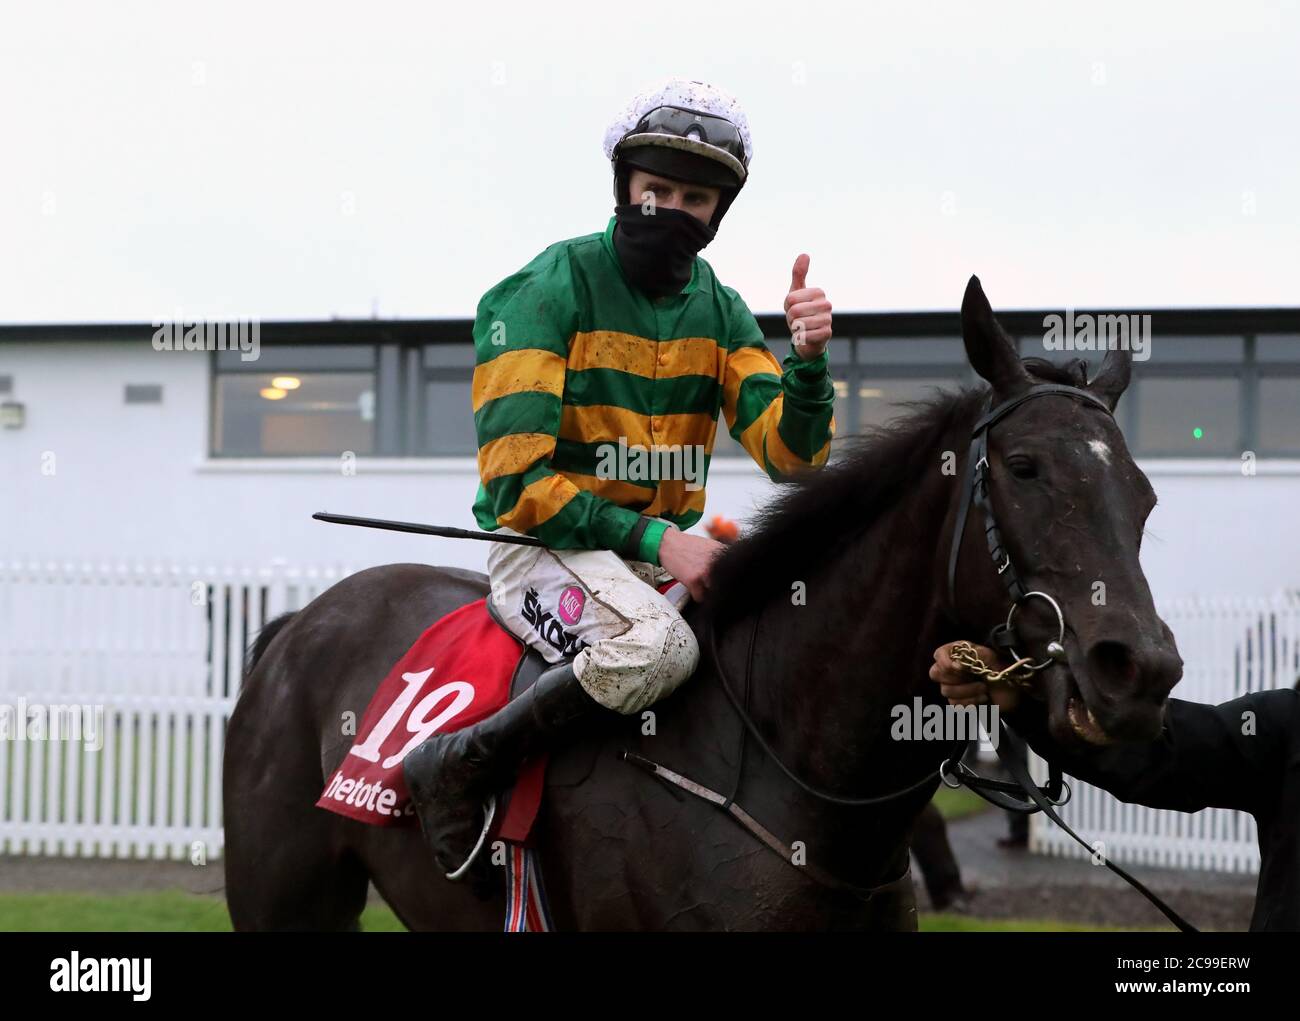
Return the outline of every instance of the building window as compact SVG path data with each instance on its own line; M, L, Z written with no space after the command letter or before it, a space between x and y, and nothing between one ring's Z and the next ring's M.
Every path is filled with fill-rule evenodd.
M472 401L472 382L475 354L472 344L426 344L422 350L423 420L421 429L422 451L429 456L475 456L477 452L477 437L474 424Z
M1241 433L1241 384L1235 377L1147 377L1140 380L1135 397L1136 405L1135 453L1148 456L1220 456L1239 455L1243 448Z
M909 403L933 399L939 392L956 390L970 380L972 374L966 365L962 341L957 338L931 337L857 339L852 345L853 356L847 413L841 416L837 407L841 436L857 435L887 424L914 412Z
M242 362L238 351L214 354L212 452L214 456L337 456L344 451L381 456L475 456L476 446L471 394L475 349L456 326L442 343L394 337L383 324L358 324L357 335L376 338L369 344L264 342L258 362ZM1265 456L1300 456L1300 334L1164 336L1155 321L1149 359L1134 362L1132 384L1117 410L1117 420L1135 457L1236 457L1248 449ZM962 341L954 336L834 337L828 351L834 394L838 442L907 415L906 403L931 398L936 392L980 383L966 362ZM1102 352L1046 352L1038 330L1025 326L1019 338L1020 353L1062 361L1083 355L1093 376L1100 367ZM730 437L720 415L712 457L749 459L742 447ZM781 360L789 350L787 335L767 337L769 348ZM842 455L849 445L836 442L831 456Z
M857 388L858 410L855 433L886 424L913 411L905 403L931 399L941 390L954 388L959 381L957 374L941 376L935 375L921 375L913 377L901 377L884 375L874 376L868 368L861 373L861 381Z
M1300 456L1300 334L1261 334L1254 340L1258 379L1258 435L1255 441L1257 452L1263 456Z
M374 346L287 345L275 348L264 346L258 362L240 362L237 352L219 353L216 358L212 450L214 456L338 456L347 451L360 455L375 454L377 406Z
M1259 381L1259 425L1258 452L1265 455L1300 455L1300 374L1288 376L1266 376Z

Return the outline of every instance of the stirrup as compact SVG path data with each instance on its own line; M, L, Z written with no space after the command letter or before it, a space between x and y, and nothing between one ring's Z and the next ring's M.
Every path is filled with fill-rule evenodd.
M494 819L497 803L496 795L492 794L484 806L485 814L485 821L477 841L463 864L454 871L445 873L446 878L451 881L457 882L464 878L483 848Z

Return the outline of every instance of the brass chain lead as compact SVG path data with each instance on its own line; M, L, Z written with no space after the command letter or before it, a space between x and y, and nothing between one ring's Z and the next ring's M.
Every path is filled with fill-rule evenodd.
M995 670L987 666L980 658L974 645L967 641L959 641L950 646L949 655L953 662L967 671L983 678L988 683L1004 682L1022 687L1029 687L1033 672L1024 668L1033 661L1030 657L1024 657L1002 670Z

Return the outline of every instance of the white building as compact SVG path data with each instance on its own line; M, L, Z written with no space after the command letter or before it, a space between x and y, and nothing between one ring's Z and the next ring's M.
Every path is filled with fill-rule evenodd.
M0 707L55 700L102 713L101 745L18 743L0 750L0 853L190 857L198 846L215 856L222 845L220 774L225 727L237 692L244 648L262 622L281 609L301 605L340 576L336 570L295 575L295 567L361 567L399 560L482 567L487 545L312 522L316 510L475 528L470 509L477 485L469 388L472 361L469 322L450 321L263 323L256 361L237 352L156 351L149 325L0 327ZM1300 671L1300 599L1274 593L1300 588L1300 546L1294 539L1300 501L1300 310L1155 311L1150 359L1135 364L1135 381L1120 406L1120 423L1159 496L1142 551L1147 575L1187 663L1179 696L1207 702L1290 683ZM921 395L927 387L970 380L953 313L837 315L832 353L841 437L890 416L889 403ZM1065 818L1122 860L1250 872L1259 865L1253 820L1216 809L1189 816L1120 804L1080 783ZM743 520L775 489L723 431L711 465L708 512ZM1027 353L1044 353L1043 313L1002 315ZM1061 831L1036 820L1032 843L1048 853L1077 854ZM759 317L770 338L783 337L783 319Z
M0 401L6 405L0 436L0 557L196 564L344 564L350 567L414 560L481 568L487 545L321 524L309 517L318 510L475 528L470 509L477 483L468 387L472 363L468 321L343 321L261 324L259 359L245 362L238 352L157 351L152 325L0 327ZM1152 357L1135 365L1135 383L1121 405L1121 424L1160 498L1142 549L1145 568L1157 598L1264 594L1300 586L1300 548L1294 526L1300 502L1300 310L1154 311ZM888 402L914 397L930 386L970 379L952 313L837 315L833 347L841 437L889 416ZM708 511L743 521L775 488L722 432L710 469ZM1001 317L1030 352L1042 353L1043 313L1019 312ZM280 376L299 382L278 401L260 395ZM760 317L768 336L783 337L785 324L777 317ZM771 341L779 356L788 341Z

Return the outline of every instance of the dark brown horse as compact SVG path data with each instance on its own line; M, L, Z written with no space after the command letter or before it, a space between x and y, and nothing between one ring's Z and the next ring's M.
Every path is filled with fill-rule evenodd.
M741 746L742 725L706 652L698 674L653 710L653 729L638 718L552 757L540 826L540 849L555 923L567 929L914 929L910 882L895 883L870 898L850 888L878 887L906 872L908 829L938 783L935 772L951 745L890 739L893 706L938 698L927 676L934 648L953 638L980 638L1007 615L1007 596L986 553L981 526L967 522L953 606L946 605L946 563L963 480L961 462L988 389L941 395L786 490L765 512L758 526L716 561L711 602L687 612L707 651L714 634L720 663L773 754ZM480 899L470 887L443 880L417 828L376 829L313 807L352 740L340 726L345 713L360 719L380 680L431 621L487 592L480 574L418 565L394 565L357 573L261 633L228 733L224 779L227 898L236 929L355 927L371 881L407 927L415 929L500 929L505 893ZM991 500L1023 580L1054 593L1068 619L1067 660L1035 676L1058 738L1072 740L1069 702L1087 706L1104 732L1130 740L1155 736L1165 698L1181 672L1170 634L1156 615L1137 554L1154 496L1111 416L1091 403L1050 395L1015 408L990 436ZM973 279L961 313L968 358L1000 401L1042 379L1087 387L1112 408L1128 384L1128 353L1112 352L1090 384L1079 361L1062 367L1020 358ZM739 769L738 803L781 840L800 849L811 868L793 867L714 806L648 776L621 757L629 749L719 791L731 792ZM833 804L806 793L777 766L776 758L809 785L846 797L885 795L921 783L910 795L866 808ZM1027 603L1019 621L1024 638L1040 649L1056 627Z

